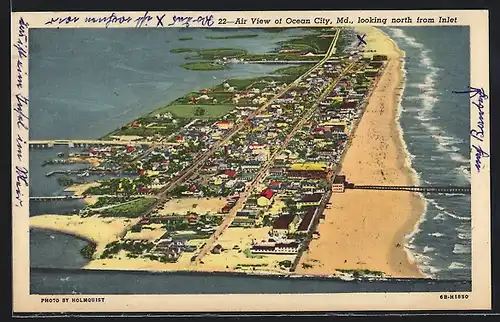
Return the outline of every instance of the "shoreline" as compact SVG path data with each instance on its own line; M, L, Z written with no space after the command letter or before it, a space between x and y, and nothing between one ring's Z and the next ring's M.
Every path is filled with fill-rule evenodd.
M332 280L345 282L358 281L412 281L447 282L456 282L467 283L467 280L439 280L432 278L415 278L409 277L405 278L388 276L384 277L368 276L353 278L348 278L337 275L304 274L288 273L271 273L224 271L202 270L185 270L179 269L165 270L143 269L89 268L84 267L80 268L66 268L44 267L31 267L31 269L42 271L53 271L82 273L105 272L128 273L133 274L178 275L193 276L191 275L208 276L250 277L260 277L266 279L287 279L291 280L295 279L310 280Z
M331 202L333 210L325 210L325 221L317 226L322 238L311 241L309 249L303 256L300 261L303 266L297 270L304 274L324 274L335 269L365 269L383 271L386 275L394 277L431 278L422 272L408 245L425 213L425 199L417 193L378 191L361 191L348 189L343 194L332 194ZM366 27L361 31L367 34L368 42L377 53L388 55L389 59L360 119L355 132L351 133L352 139L340 166L340 173L347 176L347 181L357 184L399 184L410 185L418 181L418 176L411 166L410 155L407 150L399 120L401 113L401 102L405 84L404 53L390 37L378 28Z
M117 239L129 227L135 224L139 219L133 220L128 218L86 217L86 218L76 215L42 214L44 215L33 216L29 218L29 229L37 230L50 231L76 237L89 243L95 245L96 249L95 253L99 254L103 251L107 244ZM93 258L89 263L96 260Z
M396 145L400 147L399 150L402 156L399 161L403 162L402 168L406 169L410 182L417 186L420 182L420 176L412 166L412 157L405 140L404 139L404 131L401 125L402 107L402 102L407 80L405 65L406 54L388 34L379 29L384 34L388 37L400 55L400 68L398 80L402 85L395 95L396 105L396 114L394 120L395 126L391 126L398 134L399 142L395 142ZM424 220L427 212L427 201L422 193L413 193L413 217L416 218L415 222L411 225L411 230L406 229L406 233L403 234L404 249L409 262L415 265L424 278L432 278L432 276L424 273L417 260L410 246L413 237L418 233L420 225Z

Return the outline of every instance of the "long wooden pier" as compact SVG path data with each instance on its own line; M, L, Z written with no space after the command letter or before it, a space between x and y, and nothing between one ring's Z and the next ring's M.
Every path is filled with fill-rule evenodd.
M29 148L51 148L55 146L67 146L71 148L76 147L101 146L124 146L131 145L135 146L139 145L144 146L175 146L180 144L176 142L160 142L140 141L102 140L64 140L29 140Z
M471 186L461 186L404 186L382 185L354 185L350 186L346 186L345 189L353 189L376 190L382 190L405 191L426 193L448 193L467 194L471 194Z
M85 197L81 196L37 196L33 197L30 197L30 201L54 201L61 200L59 201L68 200L66 201L73 200L82 199Z

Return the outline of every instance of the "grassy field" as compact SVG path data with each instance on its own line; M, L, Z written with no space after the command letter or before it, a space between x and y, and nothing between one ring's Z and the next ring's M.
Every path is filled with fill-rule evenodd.
M184 53L191 52L195 52L198 50L191 48L175 48L170 50L171 53Z
M101 211L100 210L100 215L104 217L139 217L151 206L157 201L153 198L141 198L131 202L118 206Z
M258 37L258 34L242 34L240 35L236 34L237 35L218 36L208 36L205 38L210 39L217 40L228 39L232 39L247 38L251 38Z
M206 71L213 70L221 70L225 68L223 65L211 63L209 62L189 62L191 63L187 63L181 64L181 67L188 70Z
M266 77L261 77L242 79L231 79L227 80L227 83L234 87L235 89L239 91L243 91L247 89L247 87L253 84L262 80L275 80L277 81L281 78L278 76L264 76ZM220 84L215 87L216 90L222 90L224 89L223 84Z
M107 137L115 135L119 136L126 135L135 135L143 137L152 136L156 134L160 134L166 136L167 136L177 131L181 127L185 124L179 120L177 124L173 124L163 125L162 128L157 128L135 127L123 127L112 132L105 137Z
M224 57L231 58L236 58L243 57L249 53L245 50L241 49L229 48L217 48L213 49L202 49L198 50L198 54L196 56L188 57L190 59L208 59L206 60L219 59Z
M224 105L225 103L229 103L233 95L232 93L228 92L211 92L209 93L210 101L213 99L217 99L217 103L215 104L219 104ZM185 105L189 104L191 106L189 103L193 97L199 97L201 93L197 92L192 92L188 94L181 97L180 97L169 104L170 106L175 105ZM158 114L158 113L155 109L155 111L150 114L150 115L154 115ZM220 86L221 90L223 89L222 83ZM199 102L200 105L203 102Z
M188 118L211 119L215 119L220 117L226 114L234 108L234 105L230 105L214 104L216 105L208 104L183 104L181 105L171 105L155 111L156 114L160 113L171 112L175 116L181 118ZM205 111L204 115L195 115L195 111L197 107L202 107Z
M307 35L302 37L290 39L279 43L284 49L294 49L311 51L315 53L319 53L327 51L331 43L332 39L328 38L321 38L317 37L314 33L313 35Z
M274 71L273 74L286 75L298 76L303 74L312 68L311 64L305 64L307 65L296 66L292 66L281 68L279 69Z

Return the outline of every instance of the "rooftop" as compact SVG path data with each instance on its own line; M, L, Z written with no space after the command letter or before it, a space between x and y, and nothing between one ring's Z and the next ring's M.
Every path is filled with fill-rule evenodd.
M324 170L328 167L326 163L295 163L290 166L289 170L296 171L319 171Z
M318 202L322 199L323 195L322 193L313 193L315 194L311 194L303 195L300 201L301 202Z
M298 228L298 231L307 231L315 213L317 209L318 208L314 207L309 209L304 217L301 222Z
M288 229L289 226L292 221L293 221L294 217L293 215L283 215L278 218L278 220L277 218L273 224L273 229Z
M346 180L346 176L344 175L339 175L335 176L333 183L334 183L334 184L345 183Z

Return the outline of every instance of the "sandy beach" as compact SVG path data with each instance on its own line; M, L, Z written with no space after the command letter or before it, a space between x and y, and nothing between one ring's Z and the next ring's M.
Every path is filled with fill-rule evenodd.
M169 215L174 213L179 214L186 214L190 212L200 213L218 213L222 207L226 204L226 200L223 198L181 198L168 201L163 205L163 209L159 209L158 213L162 215Z
M68 192L72 192L76 196L81 196L89 188L98 186L101 184L98 182L88 182L90 183L77 184L67 187L64 191ZM88 204L93 204L98 201L97 200L98 198L94 196L85 196L84 201Z
M88 163L92 165L94 167L98 167L101 163L102 162L101 159L93 157L72 157L68 158L68 161L72 163Z
M48 214L38 216L30 217L30 228L34 228L52 230L70 234L90 241L96 244L96 254L99 254L107 244L115 240L119 239L126 229L137 223L140 219L116 218L103 218L96 216L88 217L84 218L78 215L54 215Z
M296 273L305 274L333 274L336 269L365 269L384 272L387 276L398 277L424 277L405 249L406 236L413 231L424 211L425 204L419 194L401 191L382 191L348 190L344 193L333 194L330 201L333 206L325 211L325 221L318 226L321 237L312 241L307 252L302 257ZM416 179L406 160L406 156L399 126L396 120L399 98L404 77L401 69L403 53L390 38L380 31L371 27L364 27L357 31L366 33L367 46L366 50L375 49L377 54L386 54L390 60L370 99L365 112L354 134L341 166L340 174L346 175L348 181L355 184L408 185L416 183ZM307 268L302 267L305 262L313 267Z

